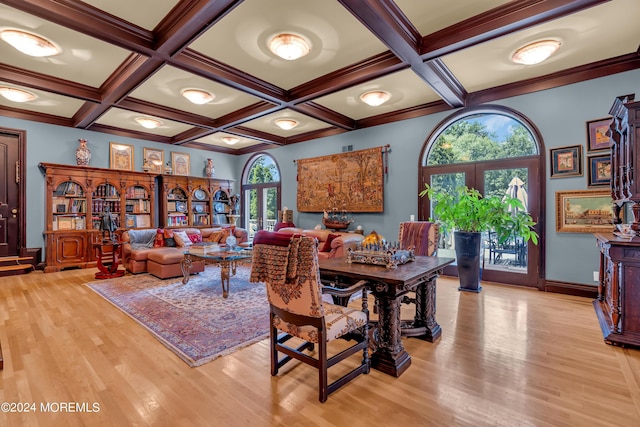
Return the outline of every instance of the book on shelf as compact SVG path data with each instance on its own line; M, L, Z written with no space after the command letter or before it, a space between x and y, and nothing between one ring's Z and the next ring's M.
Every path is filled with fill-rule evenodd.
M137 215L136 218L136 227L139 228L148 228L151 226L150 223L150 216L148 215Z

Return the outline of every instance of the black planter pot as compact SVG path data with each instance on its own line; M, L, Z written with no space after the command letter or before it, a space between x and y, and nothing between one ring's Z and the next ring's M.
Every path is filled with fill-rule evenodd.
M477 293L481 291L480 280L480 255L481 239L482 233L478 232L465 232L455 231L454 237L460 287L457 290L462 291L475 292Z

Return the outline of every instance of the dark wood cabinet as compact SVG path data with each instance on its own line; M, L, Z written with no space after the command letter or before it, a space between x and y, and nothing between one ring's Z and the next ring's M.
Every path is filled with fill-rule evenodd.
M633 213L632 229L638 234L640 230L640 177L636 176L640 170L640 150L638 146L640 139L640 102L633 102L635 96L631 94L617 97L610 110L612 117L610 128L610 134L612 142L611 151L611 164L612 168L611 193L614 204L615 223L620 223L624 220L623 216L626 203L631 205L631 209Z
M631 239L617 237L612 234L596 234L596 239L600 252L600 271L598 297L593 303L605 341L610 344L625 346L640 346L640 237L635 237Z
M45 176L45 225L44 234L46 255L45 260L45 272L57 271L71 267L95 267L98 257L93 244L101 239L100 222L100 215L108 207L120 228L138 228L154 226L155 176L142 172L135 172L80 166L40 163L39 167Z
M611 233L596 234L596 239L600 254L600 265L598 297L593 303L606 343L624 346L640 346L640 179L637 175L640 167L640 148L637 144L640 140L640 102L633 102L635 95L625 95L617 98L610 110L612 121L610 126L612 175L611 180L611 194L613 201L614 223L630 222L623 217L628 204L634 216L630 226L635 233L635 237L619 237L613 227Z

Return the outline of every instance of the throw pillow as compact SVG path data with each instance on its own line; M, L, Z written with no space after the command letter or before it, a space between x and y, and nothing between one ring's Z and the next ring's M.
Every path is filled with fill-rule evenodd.
M174 231L173 233L176 244L179 247L183 247L192 245L192 242L185 231Z
M330 252L331 250L331 245L332 241L341 236L338 234L328 234L327 239L324 244L320 250L322 252Z
M202 235L200 234L188 234L188 236L192 243L202 243Z
M160 229L157 229L157 233L155 239L153 247L161 247L165 246L164 241L164 230Z
M165 239L169 238L173 238L174 237L173 234L174 233L173 230L169 229L165 229L164 232L164 237Z
M215 243L220 243L222 238L225 234L226 233L222 230L219 231L215 231L211 232L207 238L203 238L203 241Z
M176 247L176 243L174 238L173 237L171 238L165 238L164 240L166 248L167 247Z

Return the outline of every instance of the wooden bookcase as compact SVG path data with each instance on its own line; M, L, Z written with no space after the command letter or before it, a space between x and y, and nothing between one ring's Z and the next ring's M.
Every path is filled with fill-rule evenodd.
M155 226L154 214L155 192L155 176L142 172L135 172L80 166L40 163L39 167L45 176L45 226L44 233L46 253L46 261L45 272L57 271L70 267L96 267L97 256L92 244L101 239L100 222L100 215L107 205L116 218L116 222L121 229L151 227Z
M210 178L169 175L159 175L158 179L159 199L159 223L161 227L169 228L186 227L209 227L213 225L229 224L228 216L231 212L229 194L231 190L231 180L223 180Z

